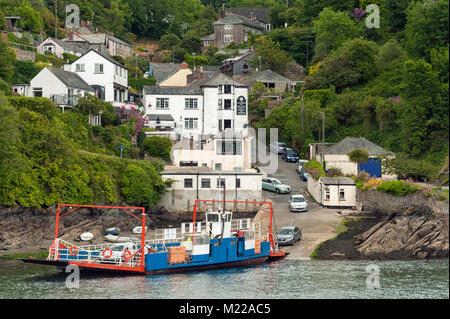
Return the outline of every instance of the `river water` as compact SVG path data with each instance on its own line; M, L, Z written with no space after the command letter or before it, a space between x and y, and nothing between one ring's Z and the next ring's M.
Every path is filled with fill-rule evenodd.
M245 268L234 268L168 275L146 276L115 276L80 272L79 288L71 288L66 285L67 274L53 267L24 263L19 260L0 259L0 299L14 299L25 298L41 299L53 298L64 299L131 298L141 299L145 298L212 299L246 299L250 298L291 299L315 298L324 299L353 298L395 298L449 298L449 260L417 261L320 261L286 260Z

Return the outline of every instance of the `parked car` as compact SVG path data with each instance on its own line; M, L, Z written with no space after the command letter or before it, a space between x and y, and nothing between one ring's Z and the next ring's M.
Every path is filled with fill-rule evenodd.
M290 148L286 148L283 150L282 157L286 162L297 162L297 161L299 158L298 153L294 150Z
M306 211L308 210L307 205L307 200L303 197L305 196L298 194L300 195L294 195L290 196L289 203L289 207L291 212L297 212Z
M300 229L298 227L294 226L285 226L280 230L276 237L279 246L280 245L294 245L298 240L299 242L302 238L302 233Z
M308 162L308 160L300 159L297 162L296 166L296 170L298 174L300 174L302 169L303 165Z
M303 181L307 181L307 179L309 174L310 173L306 172L303 168L300 173L300 177Z
M137 251L137 247L134 243L130 242L124 242L126 243L115 244L111 245L108 249L103 250L99 255L99 261L105 263L117 263L124 262L129 256L133 254Z
M292 188L288 185L284 184L278 180L279 179L267 177L262 179L262 189L272 191L278 193L290 193L291 189Z
M277 154L282 154L284 148L288 147L287 146L285 143L281 142L274 142L269 145L269 150Z

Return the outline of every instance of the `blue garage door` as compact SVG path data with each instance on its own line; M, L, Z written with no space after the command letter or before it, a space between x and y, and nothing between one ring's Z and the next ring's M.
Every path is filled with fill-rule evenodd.
M360 171L364 171L371 175L372 176L381 177L381 163L379 159L374 158L370 158L366 163L361 163L360 166Z

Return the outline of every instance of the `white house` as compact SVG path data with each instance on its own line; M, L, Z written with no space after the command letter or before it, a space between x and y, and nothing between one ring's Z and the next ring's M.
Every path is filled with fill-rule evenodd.
M252 137L244 136L240 133L228 129L220 133L203 141L200 139L183 139L175 144L172 148L172 161L175 166L207 167L211 169L221 171L221 170L234 172L255 171L251 166L252 154Z
M313 152L310 145L311 154L315 154L316 160L321 162L325 169L336 168L340 169L343 175L354 175L358 174L358 163L352 162L347 154L356 149L364 149L368 151L369 159L366 163L359 163L359 171L364 171L375 177L381 177L385 179L395 179L396 176L382 174L380 155L389 154L393 155L393 152L388 151L368 140L362 137L346 137L346 138L337 143L327 147L323 147L317 152Z
M323 177L316 181L314 178L308 178L307 183L307 188L312 197L320 204L326 207L345 207L349 208L356 207L356 186L354 180L348 177Z
M175 87L145 86L143 92L143 102L148 120L146 120L146 126L158 129L157 123L150 120L163 116L173 120L172 127L172 132L180 137L183 136L188 137L202 135L215 135L228 128L238 132L246 129L248 125L248 87L222 74L218 74L210 78L207 78L191 82L187 87Z
M116 107L120 107L127 104L128 94L128 70L118 62L106 55L95 50L91 49L73 62L64 66L65 70L73 72L77 74L92 87L95 91L96 96L105 101L110 102Z
M48 68L47 67L43 69L31 80L29 85L23 84L17 84L13 85L13 91L18 94L28 97L44 97L49 98L62 108L75 106L77 103L79 98L95 92L93 88L87 83L76 73L67 71Z
M255 172L237 172L217 171L213 170L208 167L172 167L166 166L164 171L161 173L163 180L170 180L174 181L163 196L159 204L171 211L192 211L193 206L196 199L217 200L223 200L223 188L221 183L225 182L225 199L228 201L262 201L262 174ZM256 211L255 205L244 204L229 204L233 205L234 211Z

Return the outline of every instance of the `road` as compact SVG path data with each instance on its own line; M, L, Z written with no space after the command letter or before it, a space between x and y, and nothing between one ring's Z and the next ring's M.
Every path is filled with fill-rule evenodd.
M324 208L315 202L313 198L308 195L306 189L307 189L306 182L302 181L295 169L296 163L286 163L279 155L278 160L278 168L275 173L267 175L278 179L282 182L291 186L291 194L278 194L263 190L263 194L264 200L271 200L273 204L274 218L274 224L275 228L274 233L284 226L296 226L301 229L303 236L302 240L293 246L281 246L281 250L290 252L287 258L294 259L308 259L311 254L320 243L336 236L336 229L343 218L334 213L338 210ZM291 213L288 206L289 196L293 194L303 194L308 201L308 212L299 212Z

